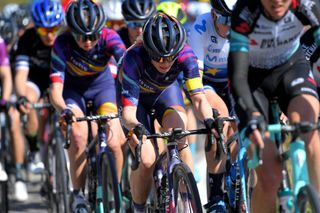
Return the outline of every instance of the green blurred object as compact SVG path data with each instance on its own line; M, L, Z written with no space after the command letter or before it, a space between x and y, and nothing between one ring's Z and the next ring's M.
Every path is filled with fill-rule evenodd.
M31 1L27 0L1 0L0 3L0 8L1 12L3 8L6 4L13 3L19 3L17 4L24 3L28 3Z

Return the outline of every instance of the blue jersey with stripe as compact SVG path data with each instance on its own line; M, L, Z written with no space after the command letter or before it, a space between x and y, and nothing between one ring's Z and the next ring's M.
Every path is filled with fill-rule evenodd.
M113 58L118 62L125 52L125 46L117 33L113 30L104 27L101 34L98 42L93 49L86 51L80 48L77 44L74 38L70 32L66 32L57 37L52 51L51 60L51 72L50 76L51 82L64 82L65 78L65 75L70 75L73 79L86 81L89 79L94 79L104 73L105 78L112 78L111 67L114 63Z
M203 86L200 77L196 56L190 47L186 44L178 55L170 70L166 73L160 73L152 64L149 56L142 44L137 44L128 50L123 59L122 67L119 72L119 79L122 85L121 99L124 106L138 106L139 94L159 94L170 85L177 80L179 73L183 72L186 85L189 93L192 95L203 92Z

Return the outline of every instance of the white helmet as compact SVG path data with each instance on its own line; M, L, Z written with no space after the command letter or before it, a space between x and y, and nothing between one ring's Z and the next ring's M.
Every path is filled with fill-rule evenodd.
M120 0L100 0L100 1L102 5L107 18L107 20L123 20L124 18L121 11L123 10L121 9L122 1Z

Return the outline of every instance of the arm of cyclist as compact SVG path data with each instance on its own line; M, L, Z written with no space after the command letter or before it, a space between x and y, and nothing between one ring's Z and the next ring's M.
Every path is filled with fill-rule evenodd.
M27 81L29 70L30 69L26 66L18 66L16 65L14 82L15 90L16 93L18 97L17 103L17 107L19 111L25 114L29 113L30 112L30 108L28 106L29 101L27 97Z
M67 106L64 100L62 95L63 89L63 84L59 82L55 82L50 85L50 91L49 93L50 101L56 110L60 113L60 117L59 121L61 128L61 129L65 131L67 127L67 122L75 121L75 117L73 112Z
M10 68L8 55L6 51L6 46L4 42L4 40L0 39L1 40L0 43L0 69L1 87L2 89L1 96L3 100L8 100L12 92L12 81L11 70Z
M148 132L144 126L137 120L136 115L137 107L135 106L125 106L123 109L123 116L124 126L129 130L128 137L130 141L131 146L133 146L133 147L137 144L139 144L139 140L138 137L142 137L141 140L142 143L146 141L146 136L144 135L148 133ZM136 135L137 130L143 135Z
M0 73L1 83L2 93L1 95L2 99L7 100L8 100L12 92L12 84L11 73L10 66L8 65L3 65L5 66L0 66Z

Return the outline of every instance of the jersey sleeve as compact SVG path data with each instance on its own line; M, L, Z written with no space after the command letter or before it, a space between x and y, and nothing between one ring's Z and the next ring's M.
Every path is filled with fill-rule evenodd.
M63 50L63 47L64 45L62 37L59 36L56 40L53 47L51 55L51 64L50 79L51 83L56 83L58 82L63 83L64 81L66 65L66 59L65 54Z
M249 117L251 112L257 111L250 90L248 82L249 58L249 35L253 28L255 20L256 20L259 14L256 8L260 8L254 5L250 4L254 10L250 11L249 4L249 0L239 0L236 5L233 11L231 19L231 28L229 40L230 42L230 47L228 61L228 77L230 81L231 90L236 101L240 106L243 110L247 112ZM247 19L241 14L245 14L251 18Z
M32 47L31 46L30 38L29 34L30 35L29 31L26 31L19 39L18 41L16 55L14 65L14 70L16 71L21 69L25 70L29 70L30 64L30 51Z
M138 59L139 55L135 52L131 50L130 49L124 56L123 58L122 65L120 70L119 79L121 83L122 87L121 92L121 102L123 106L137 106L138 104L140 89L139 84L140 74L140 70L141 66L138 65L137 61L141 61Z
M180 68L183 72L186 87L190 96L200 93L204 93L202 81L200 77L199 68L197 62L197 58L196 56L190 47L190 46L186 45L183 49L179 54L178 58L177 58Z
M320 46L320 4L318 0L313 1L309 0L302 0L300 1L294 1L292 2L296 2L297 5L294 5L293 3L293 7L297 7L297 14L296 12L297 17L301 19L301 20L305 25L308 24L312 26L310 27L315 27L317 28L314 32L313 34L315 41L318 46ZM304 23L304 20L307 20L307 23Z
M107 38L107 48L112 54L117 62L119 62L120 59L123 55L126 50L125 44L123 42L121 38L117 32L113 30L108 29L108 30L104 31L104 33L106 33L105 37Z

